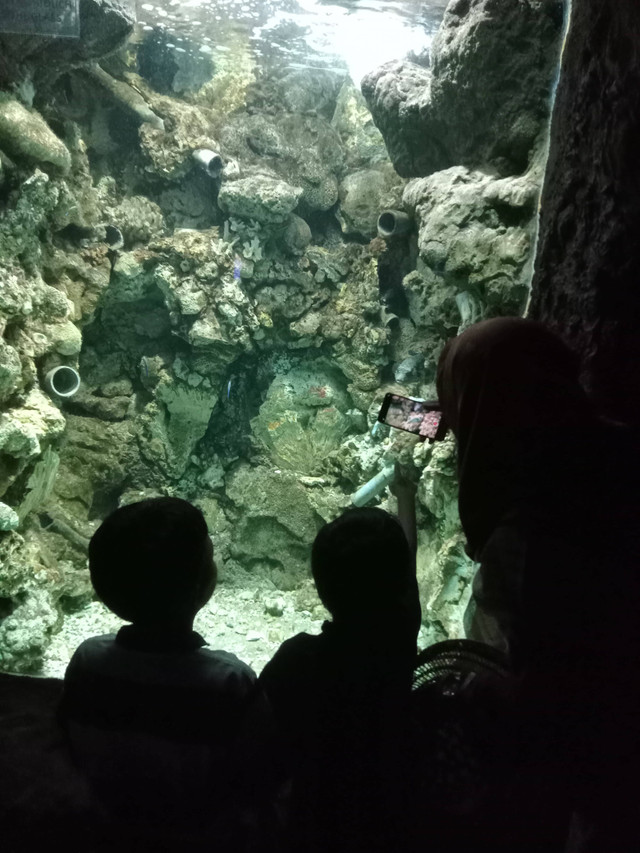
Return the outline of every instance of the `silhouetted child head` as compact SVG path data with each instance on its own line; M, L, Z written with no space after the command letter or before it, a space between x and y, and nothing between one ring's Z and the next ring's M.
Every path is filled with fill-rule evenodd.
M98 596L108 608L123 619L137 624L156 627L182 625L189 622L211 596L215 588L217 577L212 545L205 520L201 512L186 501L175 498L156 498L122 507L107 517L92 538L89 547L89 565L92 583Z
M342 516L321 528L313 544L311 564L313 576L320 599L335 619L344 620L389 612L409 592L413 571L413 560L406 536L398 520L379 508L348 509Z

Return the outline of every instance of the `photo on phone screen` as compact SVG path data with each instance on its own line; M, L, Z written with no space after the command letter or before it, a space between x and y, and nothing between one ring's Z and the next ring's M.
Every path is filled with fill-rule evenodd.
M396 394L386 394L378 416L378 420L390 426L410 432L432 440L443 437L438 434L441 421L442 413L437 402L419 401Z

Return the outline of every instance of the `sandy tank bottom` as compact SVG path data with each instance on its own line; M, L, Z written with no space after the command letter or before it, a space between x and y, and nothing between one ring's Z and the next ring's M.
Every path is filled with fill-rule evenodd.
M209 648L233 653L259 673L285 640L301 632L319 634L327 613L315 595L314 590L310 583L305 588L270 594L261 589L218 588L210 601L197 615L194 626L207 642ZM61 631L53 637L44 657L40 675L50 677L63 677L68 663L75 649L89 637L117 631L124 623L99 602L94 601L81 610L66 616ZM421 636L418 643L421 647L426 645L426 637ZM308 607L301 609L301 598Z

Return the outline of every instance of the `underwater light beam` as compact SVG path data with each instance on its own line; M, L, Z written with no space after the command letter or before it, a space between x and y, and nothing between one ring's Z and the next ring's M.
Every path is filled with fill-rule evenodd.
M325 57L333 56L340 59L345 64L354 83L358 86L366 73L393 59L401 59L411 52L418 54L425 52L431 44L432 37L422 25L408 20L391 9L384 14L369 7L346 10L343 6L321 4L313 0L299 0L297 5L301 12L291 13L278 10L263 26L254 28L254 36L264 38L268 32L284 22L294 23L305 30L304 42L311 51Z
M422 28L409 25L407 21L395 15L383 15L367 10L360 12L356 12L345 20L340 21L340 25L336 29L333 50L343 57L355 86L359 86L365 74L391 60L401 59L411 52L418 54L423 52L430 46L432 39Z

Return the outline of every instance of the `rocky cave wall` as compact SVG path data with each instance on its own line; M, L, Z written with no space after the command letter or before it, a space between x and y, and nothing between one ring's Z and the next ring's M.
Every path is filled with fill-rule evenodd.
M82 37L78 43L2 37L0 56L0 668L36 671L46 644L68 610L91 599L85 545L101 518L120 503L159 493L183 496L201 507L210 526L224 583L290 589L306 584L308 551L318 527L349 504L349 495L394 456L415 467L419 484L419 569L428 639L456 636L471 569L457 522L453 444L415 445L412 438L372 430L385 391L433 396L437 357L445 340L481 317L522 312L528 293L538 198L546 148L546 126L562 27L562 3L539 0L453 0L435 41L429 68L406 62L391 63L365 79L362 94L342 75L298 71L267 77L256 70L243 40L229 44L229 60L223 67L167 70L162 45L129 39L133 24L118 2L81 0ZM45 393L45 374L60 363L80 370L82 390L67 401ZM414 223L409 233L385 241L376 234L377 217L386 207L406 212Z
M571 24L564 50L551 133L550 155L541 207L539 246L529 314L556 328L581 354L585 363L585 381L610 416L636 424L640 423L640 288L638 284L640 216L640 158L640 4L610 0L572 0Z

